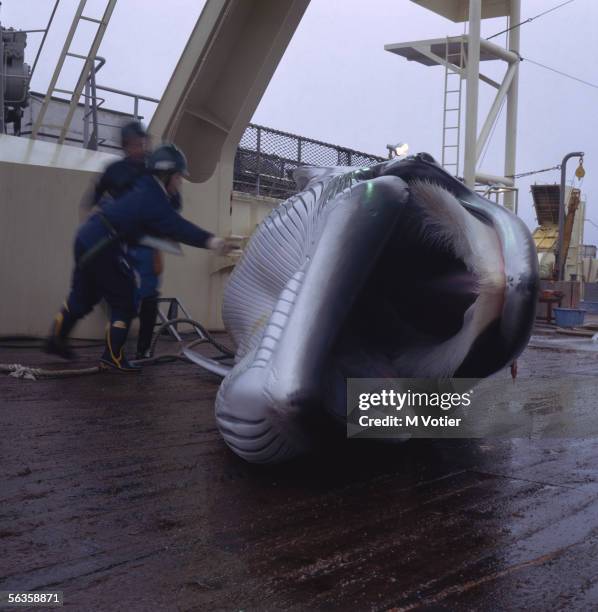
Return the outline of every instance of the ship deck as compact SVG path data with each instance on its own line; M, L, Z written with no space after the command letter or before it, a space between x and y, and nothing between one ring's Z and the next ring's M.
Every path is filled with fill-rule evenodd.
M366 609L493 610L589 609L598 602L598 443L595 439L414 440L390 449L349 441L288 465L267 468L245 464L228 450L216 430L212 407L220 379L182 362L146 368L140 376L105 374L61 380L29 381L0 376L1 485L0 526L0 590L61 590L67 607L74 610L274 610ZM519 376L597 375L598 352L528 348L519 361ZM63 365L32 349L20 350L0 348L0 363L16 362L52 367ZM79 365L94 365L98 348L81 349Z

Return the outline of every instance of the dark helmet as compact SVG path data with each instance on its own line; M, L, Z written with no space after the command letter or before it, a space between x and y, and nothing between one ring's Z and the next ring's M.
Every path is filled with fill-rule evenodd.
M164 144L157 148L150 156L147 163L148 170L153 174L163 172L170 174L180 173L188 177L188 169L186 157L180 149L173 144Z
M144 126L140 121L134 120L122 126L121 131L121 144L123 147L127 145L130 140L134 138L147 138L148 136L147 132Z

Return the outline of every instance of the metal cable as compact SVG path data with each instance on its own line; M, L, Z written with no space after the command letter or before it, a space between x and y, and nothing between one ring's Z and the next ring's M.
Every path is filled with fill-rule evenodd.
M560 170L562 165L557 165L552 167L538 170L525 172L512 175L509 175L505 178L511 178L516 179L540 173L542 173L554 170Z
M504 33L510 32L510 31L530 22L534 20L558 9L573 2L575 0L569 0L547 10L542 12L535 16L527 19L506 29L496 33L491 36L486 38L486 40L490 40Z
M596 89L598 89L598 84L593 83L572 75L556 69L536 61L526 58L521 57L521 59L536 65L542 67L555 73L570 79L581 83Z

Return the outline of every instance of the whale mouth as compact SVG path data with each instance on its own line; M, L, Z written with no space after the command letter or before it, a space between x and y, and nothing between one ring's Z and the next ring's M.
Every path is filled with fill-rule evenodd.
M528 229L514 214L472 192L425 155L358 170L338 168L307 169L299 187L302 191L273 210L256 231L227 285L222 316L237 345L236 363L220 387L216 402L216 416L224 439L236 453L252 462L278 462L303 451L318 418L324 412L345 421L347 378L481 378L497 372L518 357L527 344L534 321L538 279L536 251Z
M376 261L369 276L358 294L336 339L328 366L344 379L351 377L447 377L455 373L481 333L500 317L504 305L505 283L504 264L500 242L496 231L465 208L454 195L438 184L416 180L409 185L410 197L397 224Z

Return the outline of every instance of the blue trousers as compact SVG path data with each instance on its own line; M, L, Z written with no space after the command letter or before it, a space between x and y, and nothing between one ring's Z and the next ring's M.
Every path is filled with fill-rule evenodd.
M111 322L122 321L128 326L130 322L136 315L136 295L137 289L134 273L120 244L116 242L106 247L83 265L79 265L82 257L85 253L85 246L77 239L75 243L75 268L73 273L70 293L67 300L68 313L76 321L88 314L101 299L105 300L110 307L111 315Z

